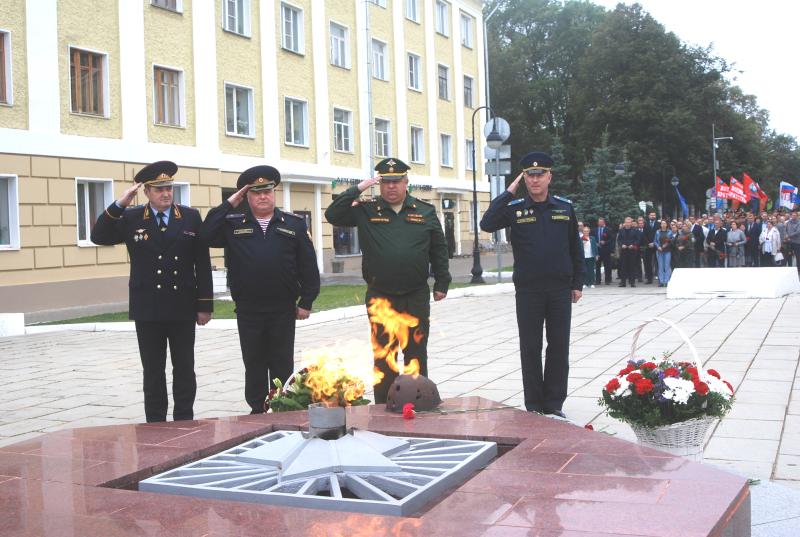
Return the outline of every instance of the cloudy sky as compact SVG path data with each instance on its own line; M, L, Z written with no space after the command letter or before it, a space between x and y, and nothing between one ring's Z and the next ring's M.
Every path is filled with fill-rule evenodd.
M800 138L800 0L638 0L640 4L656 19L685 42L703 46L713 44L715 53L734 65L733 81L747 93L755 95L760 106L770 112L770 124L774 130ZM617 0L591 0L612 10ZM631 0L624 0L624 4L633 4Z

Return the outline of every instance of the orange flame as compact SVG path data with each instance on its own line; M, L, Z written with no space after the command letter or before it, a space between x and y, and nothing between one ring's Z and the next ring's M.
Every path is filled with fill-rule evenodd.
M391 370L398 373L400 372L397 362L398 349L407 347L411 330L419 326L419 319L407 313L402 313L393 309L388 299L376 297L369 300L368 313L372 327L371 336L374 355L375 359L384 359ZM420 369L418 358L412 358L404 368L403 373L418 376ZM376 368L373 382L377 384L382 380L384 375ZM422 339L423 334L415 330L414 339L418 344ZM388 341L383 346L379 340L381 331Z
M364 383L361 379L354 377L349 373L340 359L334 359L324 356L319 358L317 362L308 366L308 374L305 384L312 392L313 400L334 406L338 405L347 406L354 400L364 396Z

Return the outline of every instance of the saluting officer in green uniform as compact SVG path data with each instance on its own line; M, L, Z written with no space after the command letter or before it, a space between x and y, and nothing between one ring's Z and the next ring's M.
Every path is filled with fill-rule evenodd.
M378 177L367 179L338 196L325 212L326 219L335 226L357 226L362 253L362 273L367 284L366 301L367 307L373 298L383 297L389 300L393 309L419 318L419 323L410 335L407 346L402 349L405 364L416 358L419 362L421 374L427 376L427 344L430 322L430 290L428 286L429 266L434 274L433 296L436 302L445 298L451 278L448 268L448 252L445 237L434 206L408 194L408 165L396 158L387 158L377 164ZM396 376L383 359L376 355L375 366L384 375L382 381L374 387L375 403L385 403L388 389ZM375 184L380 184L380 198L359 201L360 194ZM383 327L370 318L372 334L383 334Z

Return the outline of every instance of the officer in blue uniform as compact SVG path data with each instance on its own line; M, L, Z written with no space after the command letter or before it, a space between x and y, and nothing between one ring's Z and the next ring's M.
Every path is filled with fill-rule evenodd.
M201 238L213 247L227 247L228 271L231 294L236 306L237 324L245 372L245 398L253 413L264 413L264 402L277 377L285 383L294 370L295 321L308 318L320 288L320 277L314 249L303 217L275 207L275 189L281 180L279 171L271 166L262 165L248 169L239 176L237 184L238 191L209 212L201 229ZM246 211L238 208L246 196L248 207Z
M91 241L99 245L126 244L130 259L129 318L135 321L138 343L143 369L143 385L145 414L148 422L166 421L168 402L165 372L167 343L173 367L173 416L176 421L193 419L193 404L196 393L196 379L194 369L195 324L204 325L209 321L213 310L212 276L208 247L199 240L201 217L196 209L173 203L173 178L178 168L174 162L158 161L145 167L134 176L135 184L101 214L91 232ZM149 202L145 205L127 208L142 185Z
M579 243L575 212L569 200L548 194L553 161L546 153L532 152L523 157L520 163L522 170L506 191L493 200L479 224L485 232L493 232L505 227L511 227L510 239L514 256L514 281L516 292L516 309L520 341L525 406L527 410L564 417L562 406L566 398L569 366L569 341L572 304L580 299L585 270L582 247ZM542 367L543 323L546 327L547 346L544 371ZM523 179L527 191L524 197L514 200L514 195L519 184Z

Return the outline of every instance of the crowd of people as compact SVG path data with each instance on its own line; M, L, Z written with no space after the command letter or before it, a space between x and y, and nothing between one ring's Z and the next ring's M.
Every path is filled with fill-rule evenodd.
M601 216L594 227L578 222L586 269L584 287L592 288L604 281L607 285L612 283L612 272L615 265L620 287L634 286L638 283L652 284L656 278L659 286L666 286L674 268L727 267L768 267L796 265L800 274L800 219L797 211L778 210L757 214L736 210L712 215L692 216L682 219L657 219L655 211L637 218L627 217L614 230Z

